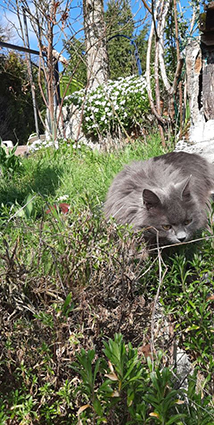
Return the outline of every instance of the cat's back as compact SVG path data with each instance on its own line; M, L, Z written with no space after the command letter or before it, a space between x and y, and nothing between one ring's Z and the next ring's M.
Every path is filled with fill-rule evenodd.
M155 170L158 163L163 172L163 175L167 175L169 171L169 176L168 185L170 181L174 184L179 183L183 179L191 175L191 183L192 191L199 195L199 197L203 198L203 192L207 197L207 193L214 189L214 165L210 163L204 158L197 154L192 153L192 154L181 151L182 152L173 152L157 157L152 158L153 166ZM160 175L161 184L163 183Z
M182 152L173 152L152 158L151 159L155 168L155 164L160 163L162 164L163 169L167 170L167 169L172 167L174 171L177 171L181 176L192 175L198 177L202 176L203 177L207 176L208 178L212 175L213 177L214 171L213 164L210 164L206 159L199 155L194 153L191 154L186 152L180 151Z
M172 152L143 161L136 161L124 167L117 175L114 179L110 189L117 190L121 190L126 188L135 189L139 188L142 189L142 184L148 186L154 186L162 188L166 186L171 182L175 184L184 178L192 175L194 182L202 183L207 182L208 185L212 185L214 181L214 165L207 162L207 160L197 154L190 154L182 151L180 152Z

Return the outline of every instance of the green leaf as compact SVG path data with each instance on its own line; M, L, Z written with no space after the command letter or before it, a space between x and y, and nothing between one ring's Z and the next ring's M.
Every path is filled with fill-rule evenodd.
M166 422L166 425L171 425L175 424L179 425L179 423L182 423L183 425L183 422L180 422L181 420L186 418L188 416L184 414L177 414L173 416L172 416L169 421Z

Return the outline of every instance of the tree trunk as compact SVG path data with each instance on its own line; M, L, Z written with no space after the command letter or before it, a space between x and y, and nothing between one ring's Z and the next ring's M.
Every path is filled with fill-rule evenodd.
M188 152L196 152L201 154L206 157L209 161L214 162L214 105L213 101L214 93L214 40L212 45L208 45L191 38L186 47L186 63L187 85L187 90L189 102L189 106L191 118L189 134L189 142L183 143L182 141L177 144L176 150L184 150ZM202 35L201 42L203 39Z
M191 117L190 140L197 142L205 142L213 139L214 129L214 108L213 103L214 91L213 86L214 88L214 45L212 49L202 45L202 47L193 40L191 40L187 48L186 55L187 53L187 86L190 104Z
M94 89L99 85L107 82L108 76L108 58L106 44L106 34L105 30L104 17L103 0L83 0L84 26L86 49L87 67L87 71L88 87Z

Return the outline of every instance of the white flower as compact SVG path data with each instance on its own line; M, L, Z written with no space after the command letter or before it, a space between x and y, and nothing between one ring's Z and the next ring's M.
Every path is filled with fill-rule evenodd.
M59 201L64 201L68 199L70 197L67 195L63 195L61 196L57 199L57 203Z
M97 113L95 112L99 112L99 108L93 107L92 106L91 111Z

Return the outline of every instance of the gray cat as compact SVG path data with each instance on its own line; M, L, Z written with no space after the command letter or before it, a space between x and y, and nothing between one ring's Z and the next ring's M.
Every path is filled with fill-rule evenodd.
M145 238L152 243L159 240L160 244L175 244L188 241L193 238L195 232L205 227L207 223L207 206L212 193L214 190L214 166L197 154L190 154L183 152L173 152L161 156L152 158L145 161L136 162L126 166L114 179L108 193L104 208L105 215L107 219L111 216L115 218L116 222L123 224L130 224L134 230L145 228Z

